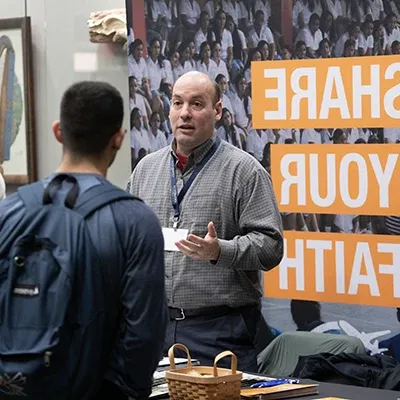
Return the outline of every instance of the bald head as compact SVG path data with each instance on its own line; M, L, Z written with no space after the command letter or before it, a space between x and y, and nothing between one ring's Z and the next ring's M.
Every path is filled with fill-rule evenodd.
M170 112L170 120L177 147L177 152L184 156L189 156L192 151L214 135L216 121L220 120L222 113L222 103L220 99L220 87L215 83L205 74L195 71L184 74L176 81L173 89Z
M181 76L175 83L174 88L178 85L178 89L183 85L191 84L196 86L198 85L203 88L206 88L212 96L214 106L221 98L221 90L219 85L208 76L208 75L198 71L190 71Z

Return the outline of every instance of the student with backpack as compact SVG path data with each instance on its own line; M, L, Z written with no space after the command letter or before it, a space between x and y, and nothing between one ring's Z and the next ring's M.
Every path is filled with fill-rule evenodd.
M63 148L62 162L56 172L42 181L21 187L18 191L0 202L0 399L64 400L111 398L115 400L128 398L145 399L151 394L152 377L161 355L165 332L167 313L164 285L164 271L163 236L157 217L143 202L111 184L106 178L107 172L123 142L125 132L123 128L123 101L119 92L107 83L97 82L81 82L73 85L64 93L61 103L60 121L53 123L54 135Z

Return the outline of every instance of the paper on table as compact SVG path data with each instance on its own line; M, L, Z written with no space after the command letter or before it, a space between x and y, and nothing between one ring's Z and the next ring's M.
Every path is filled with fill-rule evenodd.
M159 362L158 367L162 367L169 366L170 364L169 358L167 357L163 357L163 359ZM175 358L174 360L176 365L184 363L187 363L188 360L185 358Z
M245 373L243 373L242 376L242 381L250 380L265 381L269 381L277 379L275 378L269 377L257 375Z
M265 388L241 389L241 396L248 399L269 400L285 399L293 397L297 397L316 394L318 393L318 384L284 384L276 386Z

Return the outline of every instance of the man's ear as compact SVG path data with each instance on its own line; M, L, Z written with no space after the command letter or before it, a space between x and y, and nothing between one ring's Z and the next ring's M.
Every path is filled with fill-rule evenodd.
M215 117L216 121L219 121L221 119L222 115L222 100L220 100L216 103L215 108Z
M126 130L122 128L112 136L112 147L115 149L119 150L122 146L126 131Z
M59 143L63 144L63 141L61 132L61 128L60 121L58 120L53 122L52 127L53 132L56 139Z

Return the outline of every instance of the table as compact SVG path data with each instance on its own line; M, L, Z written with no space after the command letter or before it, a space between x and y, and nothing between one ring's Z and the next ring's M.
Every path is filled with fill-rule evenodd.
M319 384L319 394L317 395L295 397L291 400L315 400L327 397L337 397L352 400L400 400L400 392L396 391L392 391L351 386L328 383L323 383L307 380L301 380L301 383L315 383ZM157 399L169 399L167 395L162 397L157 397Z
M314 400L326 397L337 397L352 400L400 400L400 392L396 391L392 391L359 387L346 385L341 385L337 384L316 382L308 380L302 380L301 383L319 383L319 395L306 396L291 398L294 400Z

